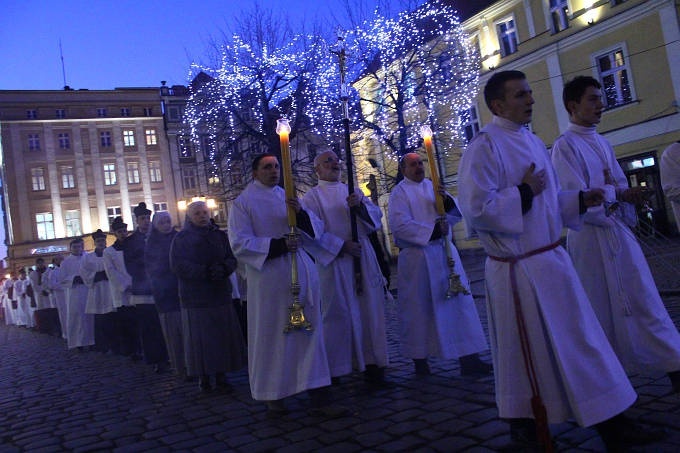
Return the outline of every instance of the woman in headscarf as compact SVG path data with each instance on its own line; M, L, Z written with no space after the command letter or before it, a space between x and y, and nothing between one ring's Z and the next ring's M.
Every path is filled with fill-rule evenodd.
M182 378L187 378L184 354L183 336L177 276L171 271L169 259L171 244L178 232L173 226L170 214L164 211L154 213L151 230L145 245L145 257L146 271L151 282L153 298L159 314L160 323L167 347L170 361L172 366Z
M226 379L225 373L239 370L246 366L245 346L236 313L232 305L231 296L232 289L229 277L236 267L236 260L232 252L226 233L211 224L209 210L205 202L198 201L190 204L187 210L187 218L183 230L178 233L171 246L170 259L171 268L178 278L184 338L186 364L189 375L199 376L199 386L202 391L211 391L211 376L215 375L215 385L219 390L228 391L232 388Z

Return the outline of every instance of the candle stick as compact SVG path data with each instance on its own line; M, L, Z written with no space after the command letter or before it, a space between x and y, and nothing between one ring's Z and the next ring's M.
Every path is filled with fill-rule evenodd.
M295 189L292 172L292 168L289 145L289 134L291 129L287 119L283 118L277 120L276 131L280 138L281 156L281 161L283 172L285 195L286 199L295 198ZM287 208L287 213L288 223L290 227L296 227L296 214L293 208L289 206Z
M433 151L432 134L430 127L426 125L421 127L421 135L423 136L425 149L427 154L430 172L430 176L432 181L436 205L437 213L440 215L444 215L445 213L443 200L438 191L440 184L440 182L436 162Z

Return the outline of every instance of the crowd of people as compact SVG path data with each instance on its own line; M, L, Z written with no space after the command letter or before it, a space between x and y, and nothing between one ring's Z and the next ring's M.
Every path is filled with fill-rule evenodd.
M499 416L509 421L513 440L550 446L549 424L574 419L584 426L594 426L610 450L657 440L663 433L635 425L622 414L637 399L626 373L641 368L667 372L674 391L680 393L680 335L666 312L639 245L630 228L636 222L635 206L645 202L645 190L629 187L609 142L595 131L603 111L601 84L591 77L578 77L565 85L563 99L571 124L548 153L544 144L524 126L531 121L534 99L524 73L504 70L490 77L483 94L494 119L469 143L459 168L459 200L426 178L422 157L416 153L405 154L398 165L403 178L389 195L388 223L399 251L397 284L402 356L412 359L415 375L431 374L427 358L458 359L462 375L494 375ZM205 202L190 203L182 231L175 230L168 212L151 213L142 202L134 209L136 228L131 234L120 216L110 226L116 242L106 247L106 232L93 232L94 251L84 254L82 238L72 240L68 257L56 257L48 268L40 257L28 275L24 269L2 285L5 322L65 337L68 347L128 355L152 365L158 373L173 368L183 379L197 378L201 391L230 390L227 374L247 367L252 398L264 402L272 416L287 413L286 397L308 391L312 414L337 417L347 410L333 401L332 384L352 372L363 372L367 386L390 386L384 370L389 366L384 303L391 298L381 244L371 237L382 228L382 211L359 191L350 194L341 179L340 159L333 151L324 151L314 159L318 183L301 198L288 198L279 184L281 172L276 154L263 153L252 161L253 181L233 203L226 232L215 226ZM451 226L463 219L477 235L488 256L485 273L492 365L479 358L489 348L458 252L451 239ZM664 189L677 199L670 163L663 162ZM566 251L561 245L562 227L569 227ZM451 291L453 275L461 287ZM239 288L237 273L248 288Z

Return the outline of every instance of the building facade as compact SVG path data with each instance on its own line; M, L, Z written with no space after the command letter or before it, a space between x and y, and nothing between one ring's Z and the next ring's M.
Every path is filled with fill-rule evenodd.
M2 173L6 229L7 261L9 270L32 265L37 257L42 256L48 261L56 254L66 253L71 238L87 235L100 228L106 232L115 216L121 216L132 230L135 226L132 209L143 200L152 211L168 211L177 217L177 205L171 160L161 107L158 88L117 88L113 90L72 90L67 87L63 90L0 90L0 113Z
M549 146L568 127L568 116L562 102L562 90L564 83L579 75L591 76L602 82L605 108L598 131L611 142L631 186L645 186L656 191L648 206L639 212L641 224L663 233L674 232L659 180L658 160L665 147L680 139L680 51L679 4L673 0L500 0L465 20L464 26L479 47L481 58L480 87L495 71L511 69L521 70L527 75L536 101L531 129ZM474 108L477 120L473 130L478 130L492 118L480 95Z

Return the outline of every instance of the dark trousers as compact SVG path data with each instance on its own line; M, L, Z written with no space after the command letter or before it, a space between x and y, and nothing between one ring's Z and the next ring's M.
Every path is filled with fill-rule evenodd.
M146 364L159 364L168 362L168 358L167 347L163 335L159 317L155 304L141 304L136 306L138 324L141 342Z
M135 355L141 355L141 346L139 338L139 333L136 310L135 306L124 306L118 308L115 323L115 337L118 339L119 351L114 351L126 356Z

